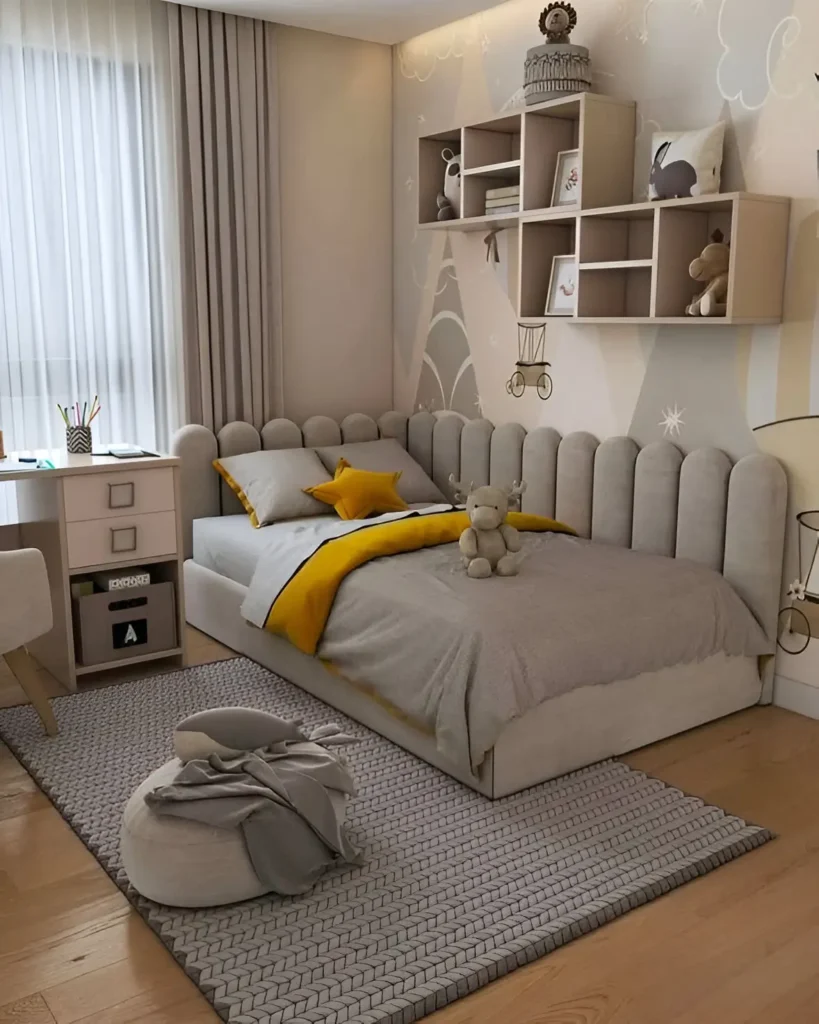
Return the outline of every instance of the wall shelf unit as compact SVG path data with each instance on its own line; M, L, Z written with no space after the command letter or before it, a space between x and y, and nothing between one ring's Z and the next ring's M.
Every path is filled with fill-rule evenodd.
M559 319L586 324L630 323L702 326L781 323L790 212L789 198L739 192L650 202L631 202L634 166L635 104L586 92L540 104L493 120L419 138L419 230L491 231L518 228L519 260L518 316L529 321L553 319L544 313L554 255L576 255L578 276L576 313ZM726 317L687 317L684 310L703 286L690 279L688 269L718 227L732 246ZM448 221L437 221L437 196L443 187L443 148L462 154L461 217ZM574 206L549 206L559 152L578 148L581 177L577 202ZM487 190L520 182L519 209L498 214L486 213Z

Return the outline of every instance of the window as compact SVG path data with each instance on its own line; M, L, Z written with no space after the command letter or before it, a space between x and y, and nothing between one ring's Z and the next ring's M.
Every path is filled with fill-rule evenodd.
M55 407L100 396L103 411L95 422L94 443L123 441L165 448L178 421L180 334L178 303L176 219L164 5L153 0L0 0L0 428L4 430L6 450L63 446L65 429Z

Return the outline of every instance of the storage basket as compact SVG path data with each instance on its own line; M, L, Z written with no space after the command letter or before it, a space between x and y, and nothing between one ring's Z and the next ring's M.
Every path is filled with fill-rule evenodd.
M146 586L95 594L75 599L74 604L75 647L78 662L85 666L106 663L141 655L175 649L177 644L174 585L171 581Z

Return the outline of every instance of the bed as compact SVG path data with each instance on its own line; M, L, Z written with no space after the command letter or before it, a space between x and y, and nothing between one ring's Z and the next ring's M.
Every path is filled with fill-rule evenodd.
M606 757L615 756L770 698L786 509L786 480L778 461L760 453L733 463L717 449L700 449L685 456L667 440L640 448L629 438L611 438L601 443L585 432L561 437L549 427L526 432L521 426L419 413L410 418L390 412L377 421L356 414L339 423L316 416L301 426L275 419L259 432L244 422L228 424L217 436L202 426L187 426L176 435L173 450L182 460L182 488L186 541L186 612L189 623L267 667L489 797L500 797ZM589 662L592 682L532 694L519 713L507 717L464 757L400 697L410 688L411 674L402 678L400 662L372 662L391 667L381 678L357 678L345 640L355 632L354 595L377 594L388 605L390 567L375 563L354 571L336 622L331 615L319 652L335 669L246 621L242 613L258 563L283 523L255 530L236 497L212 469L212 459L251 451L396 438L451 500L450 477L507 487L523 477L528 483L521 511L559 519L575 528L579 538L535 536L527 556L528 606L542 591L544 609L562 622L557 637L569 637L579 651L599 654ZM695 603L736 601L753 643L720 640L699 651L677 643L692 604L679 596L689 585L707 588ZM645 650L665 644L677 651L673 665L660 662L622 651L607 664L594 644L612 644L617 579L639 569L650 574L632 589L627 604L643 606ZM548 603L548 580L573 562L593 567L565 601ZM694 617L688 628L696 636L708 634L710 618ZM438 547L425 569L442 571L445 550ZM571 660L571 643L552 647L560 664ZM479 591L488 624L492 593ZM492 679L508 674L502 670L484 681L484 692L493 697ZM606 580L607 594L598 594L593 579ZM666 619L646 613L653 604ZM480 589L495 581L468 581ZM543 584L534 577L542 562ZM539 675L530 663L528 679Z

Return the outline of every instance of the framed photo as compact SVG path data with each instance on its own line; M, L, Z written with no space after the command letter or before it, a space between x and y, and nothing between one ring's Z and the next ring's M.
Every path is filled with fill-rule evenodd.
M575 314L578 272L577 271L577 261L575 255L555 255L553 259L545 315L559 315L570 316Z
M580 166L579 149L563 150L558 153L552 199L552 206L576 205L579 201L580 181Z

